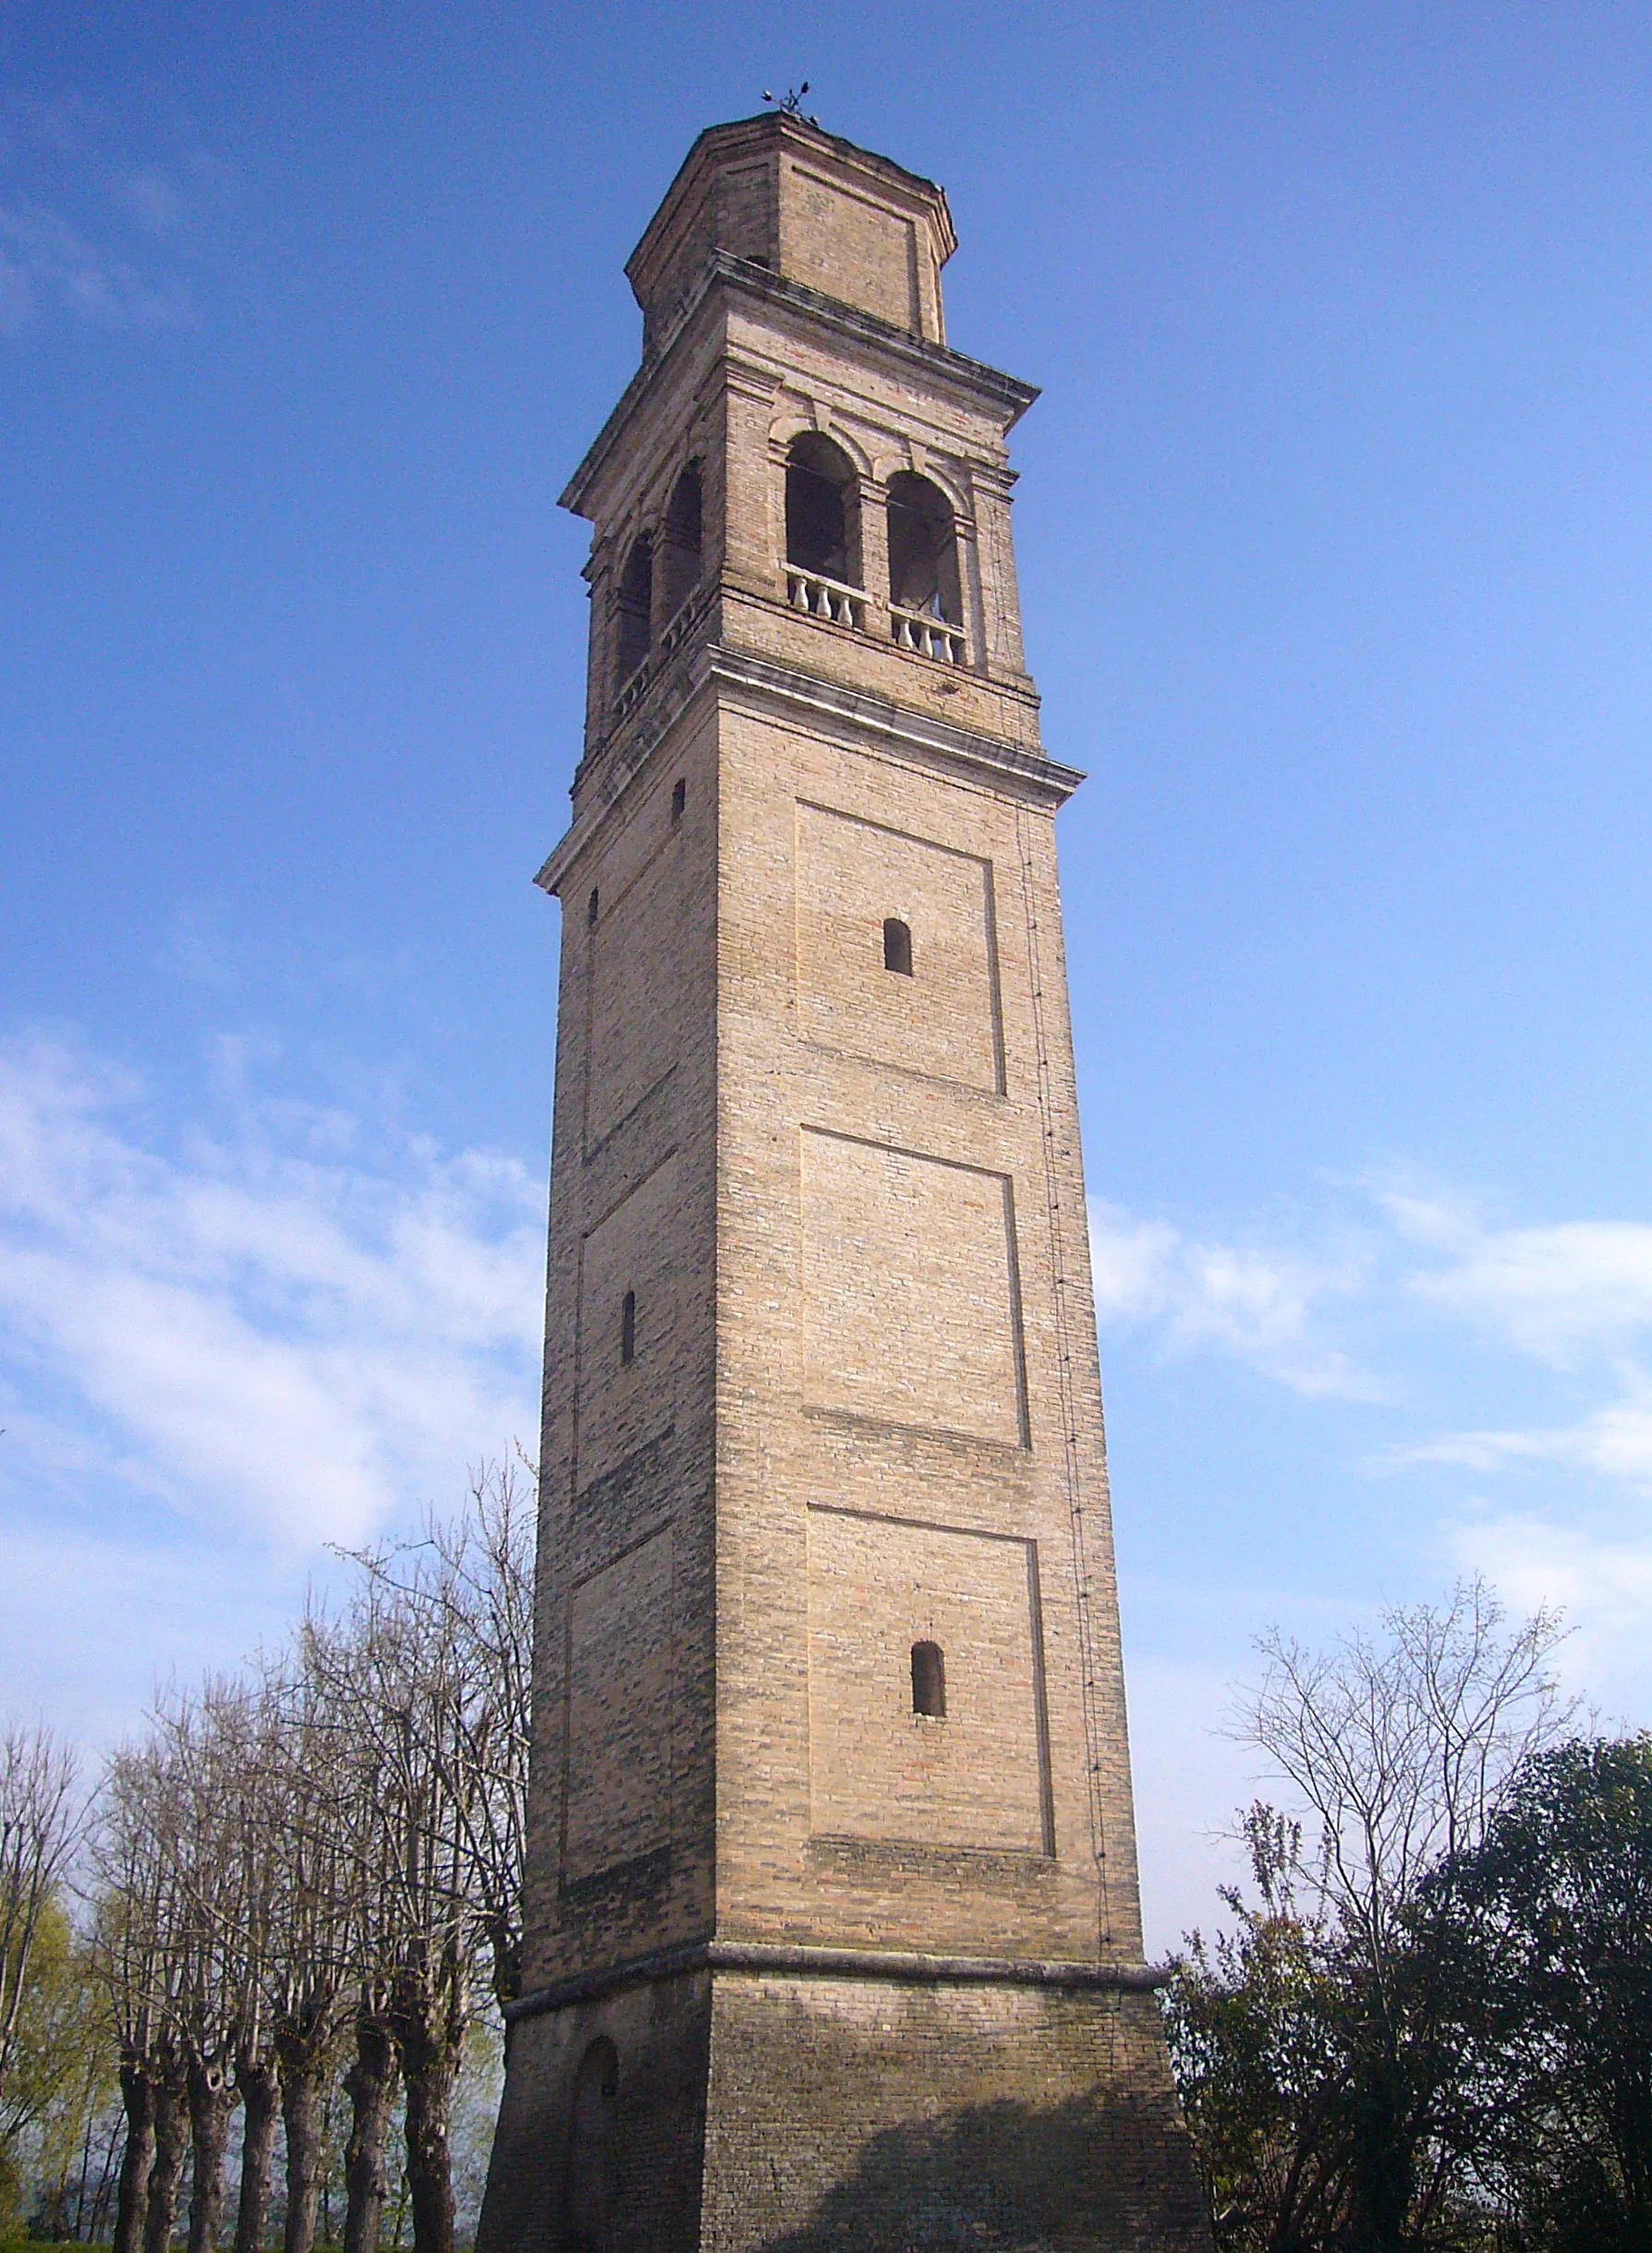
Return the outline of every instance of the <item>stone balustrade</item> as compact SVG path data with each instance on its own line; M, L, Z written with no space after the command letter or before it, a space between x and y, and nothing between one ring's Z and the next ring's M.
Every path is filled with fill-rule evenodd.
M794 610L865 631L867 604L866 592L793 565L787 565L788 603Z
M898 647L935 660L957 665L965 662L965 630L929 614L915 612L891 605L892 638Z

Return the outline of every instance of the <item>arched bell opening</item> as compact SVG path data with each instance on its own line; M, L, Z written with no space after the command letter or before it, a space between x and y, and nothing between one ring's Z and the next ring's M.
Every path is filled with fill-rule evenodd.
M643 533L632 544L622 574L616 600L616 630L615 687L623 687L647 657L650 649L653 576L653 553L649 536Z
M702 566L702 476L698 462L689 464L675 481L661 533L662 618L668 626L698 586Z
M893 607L958 627L963 621L956 534L953 510L945 494L933 482L913 472L900 471L891 478L888 490L888 540L891 599Z
M788 450L785 482L786 564L812 576L858 589L861 583L858 490L854 466L840 447L819 432L806 432L794 438Z

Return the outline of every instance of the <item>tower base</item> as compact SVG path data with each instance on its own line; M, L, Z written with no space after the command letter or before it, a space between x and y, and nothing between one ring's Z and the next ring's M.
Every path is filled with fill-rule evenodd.
M1137 1986L1054 1983L1075 1967L1002 1966L990 1978L859 1976L818 1965L827 1951L713 1947L680 1952L686 1963L517 2017L477 2253L1209 2253L1210 2238L1152 1995Z

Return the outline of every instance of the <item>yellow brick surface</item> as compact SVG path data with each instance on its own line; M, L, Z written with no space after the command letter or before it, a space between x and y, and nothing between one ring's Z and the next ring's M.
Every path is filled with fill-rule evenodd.
M483 2226L483 2253L567 2246L600 2207L604 2247L905 2247L946 2223L981 2246L1192 2248L1207 2244L1150 1997L1143 1991L1129 1765L1053 822L1076 776L1046 758L1024 662L1010 530L1006 432L1032 394L943 347L938 273L953 238L941 191L796 119L772 116L702 136L628 269L645 312L645 365L564 497L592 523L589 717L569 830L541 876L564 906L548 1288L527 1972ZM784 555L786 451L801 432L829 437L853 468L861 532L853 623L801 613ZM963 608L956 663L901 647L890 602L887 496L899 472L925 476L950 504ZM622 592L641 540L663 554L673 494L692 464L704 499L699 568L656 572L647 661L620 678ZM612 2128L593 2142L569 2108L595 2040L615 2045ZM945 1716L914 1712L916 1642L943 1651ZM884 965L885 919L909 927L912 974ZM1053 2204L1039 2186L1056 2166L1075 2187Z

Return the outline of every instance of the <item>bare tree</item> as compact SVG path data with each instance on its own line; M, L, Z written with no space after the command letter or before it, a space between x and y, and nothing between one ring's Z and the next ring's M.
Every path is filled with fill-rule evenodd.
M430 1732L426 1757L442 1767L443 1785L456 1822L464 1881L480 1939L488 1951L492 1992L501 2010L521 1993L522 1905L530 1742L537 1471L521 1454L472 1470L465 1508L453 1522L431 1517L421 1542L353 1555L370 1577L396 1601L425 1616L426 1645L449 1651L456 1701L447 1726Z
M1379 1967L1426 1870L1479 1838L1522 1760L1561 1735L1575 1708L1561 1698L1551 1661L1563 1634L1557 1615L1542 1610L1506 1635L1502 1609L1483 1581L1460 1584L1446 1605L1391 1609L1382 1614L1379 1638L1354 1631L1326 1651L1311 1652L1274 1630L1257 1644L1267 1668L1260 1687L1249 1695L1234 1735L1262 1750L1289 1781L1318 1828L1329 1899L1346 1926L1362 1935L1373 1967Z
M264 1663L237 1708L231 1772L225 1776L229 1884L239 1924L239 1945L234 1962L234 2076L244 2112L234 2253L262 2253L267 2233L271 2175L280 2104L280 2076L273 2034L270 1991L278 1882L287 1809L280 1743L283 1715L279 1672Z
M1509 1631L1491 1592L1478 1581L1458 1587L1447 1605L1390 1609L1376 1636L1357 1632L1317 1654L1274 1632L1260 1644L1266 1676L1249 1699L1236 1734L1264 1752L1288 1781L1318 1833L1313 1862L1281 1870L1288 1891L1299 1873L1317 1898L1268 1929L1293 1927L1315 1963L1326 2028L1335 2028L1336 2061L1327 2055L1344 2153L1337 2162L1346 2204L1341 2241L1360 2253L1452 2235L1454 2199L1487 2135L1486 2095L1464 2078L1452 1981L1450 1873L1484 1835L1524 1761L1561 1734L1573 1710L1561 1696L1551 1663L1561 1629L1547 1611ZM1276 1821L1272 1809L1257 1807L1249 1821L1251 1845Z
M369 1663L358 1675L374 1778L392 1777L394 1821L364 1845L370 1879L361 1896L379 1911L363 1928L364 1986L356 2061L347 2082L355 2107L350 2160L353 2185L346 2253L373 2253L383 2194L383 2138L393 2087L384 2032L391 2029L407 2086L408 2174L417 2245L442 2248L451 2240L452 2209L448 2145L452 2087L463 2051L473 1937L485 1948L493 1996L502 2008L521 1991L521 1906L530 1723L535 1473L521 1455L473 1471L466 1508L452 1524L430 1518L422 1541L352 1554L369 1583L351 1617Z
M348 1759L350 1708L340 1703L337 1683L317 1665L311 1638L302 1634L274 1688L281 1725L274 1732L273 1855L264 1988L279 2076L287 2159L284 2253L310 2253L316 2235L324 2148L324 2100L346 2010L358 1871L350 1841L350 1794L358 1786ZM370 1804L361 1801L354 1820L370 1819Z
M82 1834L82 1811L76 1793L79 1767L75 1753L43 1723L31 1728L13 1724L0 1738L0 2099L3 2102L16 2045L19 2016L43 1912L65 1876Z
M468 1814L457 1796L476 1790L460 1742L467 1686L451 1617L441 1603L411 1601L404 1589L370 1573L341 1623L312 1614L305 1631L308 1660L348 1720L354 1805L375 1812L375 1827L357 1836L360 1880L375 1888L366 1944L387 2004L385 2015L404 2083L407 2175L418 2253L453 2253L454 2211L448 2144L452 2095L471 2006L471 1910L463 1836Z
M157 2119L163 2074L161 2036L164 2015L165 1955L173 1901L164 1833L152 1761L143 1748L128 1748L111 1759L102 1789L91 1856L95 1882L92 1962L107 1993L120 2052L119 2078L127 2128L117 2189L113 2253L138 2253L145 2243L151 2179L157 2157Z

